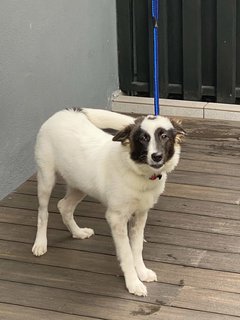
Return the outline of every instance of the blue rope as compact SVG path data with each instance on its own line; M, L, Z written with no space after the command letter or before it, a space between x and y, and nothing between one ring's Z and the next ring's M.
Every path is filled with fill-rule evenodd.
M159 11L158 4L158 0L152 0L152 16L154 25L153 34L153 40L154 62L154 111L155 115L159 115L160 111L159 104L159 70L158 51L158 21Z

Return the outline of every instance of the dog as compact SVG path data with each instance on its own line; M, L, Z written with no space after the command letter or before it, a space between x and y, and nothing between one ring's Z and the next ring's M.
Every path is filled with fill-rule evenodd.
M35 150L35 157L37 165L38 189L38 197L39 203L37 232L35 242L32 249L33 255L40 256L47 252L47 238L48 204L57 173L61 175L67 184L66 196L57 203L64 223L74 238L85 239L93 235L94 231L89 228L80 228L76 223L73 216L74 210L81 200L87 195L99 200L106 208L106 219L110 227L120 265L124 275L126 286L129 292L138 296L147 296L147 290L143 282L157 281L156 273L145 266L142 256L145 226L149 209L153 207L164 190L167 176L178 164L180 155L180 143L185 133L179 122L162 116L148 116L135 118L105 110L95 109L78 109L74 108L60 111L55 114L44 123L38 133ZM103 130L110 128L118 131L113 136Z

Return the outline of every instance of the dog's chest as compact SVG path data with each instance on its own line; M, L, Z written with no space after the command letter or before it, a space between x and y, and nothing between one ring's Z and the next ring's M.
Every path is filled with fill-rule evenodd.
M153 189L147 190L142 190L140 191L135 189L134 191L132 188L131 192L129 189L125 194L125 202L129 207L129 211L134 212L138 212L136 211L142 212L147 211L155 205L160 195L163 191L164 187L163 188L161 184L161 187L157 187Z
M125 198L130 205L131 203L134 208L133 211L146 211L153 207L156 203L158 200L159 196L163 193L165 186L166 179L166 175L164 174L161 180L162 181L156 180L153 181L149 180L142 183L140 182L142 181L137 181L128 188L125 188Z
M134 211L138 211L142 212L143 211L147 211L151 208L153 207L156 202L158 197L154 197L154 195L153 194L149 194L143 193L141 197L136 200L134 204L135 206Z

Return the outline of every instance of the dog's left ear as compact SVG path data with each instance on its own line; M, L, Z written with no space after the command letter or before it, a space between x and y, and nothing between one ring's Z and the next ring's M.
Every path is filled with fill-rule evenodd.
M175 136L176 136L176 140L178 143L182 142L182 141L184 137L187 133L186 132L182 127L182 121L179 119L170 119L171 122L174 128Z
M134 126L134 124L131 124L129 125L123 129L117 132L117 133L113 138L112 140L115 141L119 141L124 145L128 145L130 141L129 140L130 134Z

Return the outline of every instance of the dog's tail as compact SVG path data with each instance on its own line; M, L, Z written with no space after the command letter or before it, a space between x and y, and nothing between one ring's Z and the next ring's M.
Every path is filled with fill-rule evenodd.
M109 111L105 110L98 109L84 108L82 111L91 123L92 123L97 127L101 129L109 129L120 130L129 125L134 123L134 119L133 117L124 115Z

